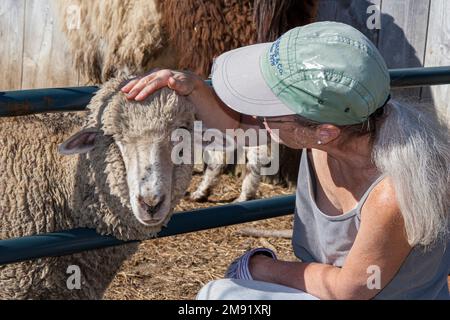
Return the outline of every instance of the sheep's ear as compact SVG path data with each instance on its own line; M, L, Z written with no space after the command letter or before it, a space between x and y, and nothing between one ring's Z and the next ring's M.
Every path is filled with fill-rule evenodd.
M95 140L97 136L100 132L97 129L90 128L84 129L73 135L60 145L58 150L60 154L67 155L79 154L83 154L88 152L94 149L95 145Z

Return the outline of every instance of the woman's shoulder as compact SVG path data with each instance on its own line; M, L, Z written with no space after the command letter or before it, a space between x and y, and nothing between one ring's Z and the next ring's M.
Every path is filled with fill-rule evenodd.
M361 210L361 215L362 219L369 216L376 215L377 219L388 219L392 221L399 219L402 219L400 208L393 181L390 176L385 176L371 191L368 197Z

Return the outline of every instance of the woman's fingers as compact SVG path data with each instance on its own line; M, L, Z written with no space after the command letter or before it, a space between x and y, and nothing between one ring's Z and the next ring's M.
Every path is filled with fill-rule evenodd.
M127 89L128 96L126 97L131 98L131 96L135 97L139 92L135 92L141 90L146 84L148 80L147 79L148 76L147 76L133 80L127 85L122 90Z
M183 95L180 91L180 86L179 81L172 77L171 76L168 80L168 85L167 83L168 88L172 89L173 90L178 93L178 94Z
M180 95L189 95L192 91L193 88L190 88L193 86L187 84L186 81L181 80L174 77L170 77L168 81L168 87L173 90L177 92Z
M134 85L130 90L127 96L128 99L135 99L148 84L155 78L155 74L151 74L142 78L136 83Z
M181 95L189 95L193 90L194 86L193 79L186 74L181 72L177 72L166 69L153 72L151 72L144 77L132 80L121 89L123 92L127 94L127 98L131 100L141 101L145 99L156 91L166 86L175 91Z
M145 100L145 99L156 91L166 86L167 86L167 81L162 81L161 78L155 78L154 80L146 84L146 86L142 88L138 94L133 98L137 101L141 101Z
M138 83L140 79L135 79L130 81L120 90L124 93L129 93L134 86Z
M149 82L157 75L160 70L159 68L154 68L146 75L145 76L133 79L124 86L121 90L121 91L125 93L129 93L133 91L134 88L138 89L137 85L143 81Z

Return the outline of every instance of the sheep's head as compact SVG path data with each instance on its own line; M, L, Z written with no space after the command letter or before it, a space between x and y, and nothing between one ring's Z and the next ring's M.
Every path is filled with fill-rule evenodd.
M106 173L100 192L113 193L123 206L129 209L127 213L120 212L109 224L120 224L137 230L138 234L153 234L169 221L174 207L183 195L188 186L192 171L192 164L175 164L172 160L172 151L174 143L170 140L172 133L177 129L182 128L192 132L194 123L194 108L186 98L176 95L172 90L162 89L143 102L129 101L119 90L124 82L120 79L108 81L92 100L89 106L90 114L89 119L83 130L74 135L60 146L60 152L64 154L87 153L93 166ZM104 163L102 168L97 162ZM96 180L95 185L100 185Z

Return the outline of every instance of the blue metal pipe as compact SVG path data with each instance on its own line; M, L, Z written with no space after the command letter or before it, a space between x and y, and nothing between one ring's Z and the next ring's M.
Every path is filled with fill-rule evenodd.
M295 206L295 195L288 195L267 199L263 199L234 204L224 205L174 214L167 227L159 233L157 237L163 237L192 232L242 223L292 214ZM119 245L127 243L110 236L99 235L92 229L75 229L58 232L4 240L0 240L0 265L9 264L38 258L60 256L96 249Z
M0 117L13 116L19 116L38 113L53 112L61 112L80 111L84 110L99 87L90 87L56 88L0 92Z
M396 88L411 87L450 84L450 66L443 67L412 68L396 69L390 70L391 83L391 87Z
M84 110L87 105L94 94L98 89L98 87L93 86L89 87L59 88L51 89L42 89L0 92L0 117L13 116L17 116L29 114L49 112L63 112ZM397 88L417 86L450 84L450 65L443 67L416 68L400 69L390 69L391 83L392 88ZM211 86L211 80L205 81Z

